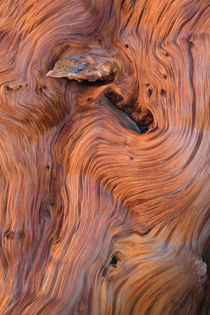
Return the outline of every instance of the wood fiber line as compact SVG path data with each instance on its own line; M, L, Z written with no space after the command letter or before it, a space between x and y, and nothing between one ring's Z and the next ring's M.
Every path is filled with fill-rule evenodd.
M209 43L208 0L65 0L1 0L0 5L0 315L56 314L119 315L130 314L139 315L208 314L209 306L208 250L210 225L209 216L209 84L207 70Z

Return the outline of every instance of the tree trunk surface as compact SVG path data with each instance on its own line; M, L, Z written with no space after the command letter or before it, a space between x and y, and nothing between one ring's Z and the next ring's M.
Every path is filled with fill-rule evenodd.
M145 315L208 314L209 307L208 252L210 226L208 209L209 205L209 83L207 73L207 64L209 56L208 0L4 0L0 1L0 245L0 314L18 315L27 314Z

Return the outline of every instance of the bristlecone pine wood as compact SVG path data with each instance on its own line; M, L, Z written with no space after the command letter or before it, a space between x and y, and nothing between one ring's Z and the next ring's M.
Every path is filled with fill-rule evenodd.
M209 257L208 252L210 224L209 219L209 78L207 74L207 65L209 57L209 0L0 0L0 289L0 315L29 315L33 314L66 315L86 314L91 315L203 315L208 314L208 267Z

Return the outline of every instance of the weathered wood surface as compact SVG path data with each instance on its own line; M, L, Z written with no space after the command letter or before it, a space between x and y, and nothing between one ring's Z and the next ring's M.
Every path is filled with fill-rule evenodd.
M1 0L0 5L0 231L1 235L0 258L0 314L89 314L93 315L126 314L208 314L208 298L205 287L207 272L209 224L208 215L209 197L208 193L209 113L209 89L207 73L207 64L209 47L208 0L73 0Z

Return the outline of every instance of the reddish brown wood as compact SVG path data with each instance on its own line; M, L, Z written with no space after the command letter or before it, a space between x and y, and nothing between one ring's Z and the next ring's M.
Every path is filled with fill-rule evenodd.
M156 314L208 314L207 273L209 236L209 184L208 179L209 163L209 86L207 72L208 53L209 49L208 0L2 0L0 4L0 231L1 235L0 254L0 314L89 314L93 315Z

